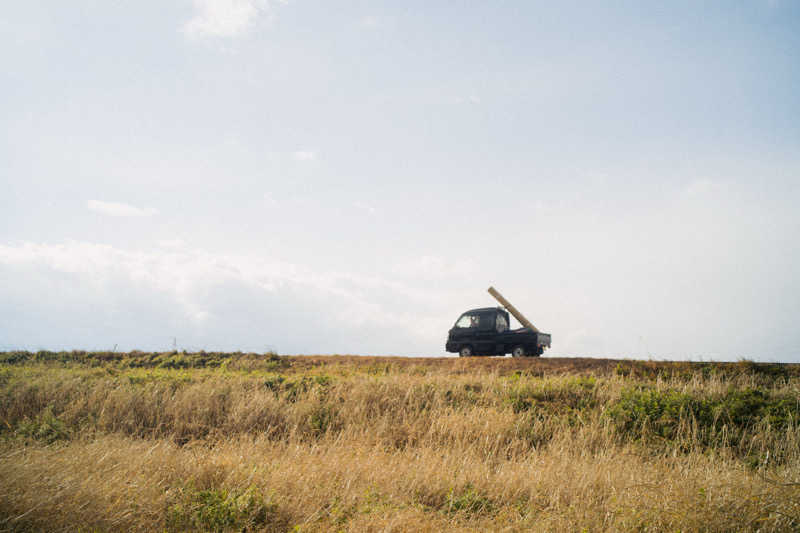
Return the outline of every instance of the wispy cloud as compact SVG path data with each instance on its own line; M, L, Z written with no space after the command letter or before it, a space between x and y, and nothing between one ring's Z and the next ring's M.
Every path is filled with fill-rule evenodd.
M481 98L474 94L471 94L467 96L459 96L454 99L456 104L471 104L476 105L481 103Z
M695 197L705 195L718 188L718 183L709 179L701 178L703 179L698 179L691 182L686 186L685 191L687 195Z
M88 209L108 216L125 217L140 217L153 216L159 212L154 208L142 208L123 203L113 202L107 202L95 200L88 200L87 205Z
M354 207L367 213L368 214L372 215L376 214L377 211L375 207L367 205L361 202L357 202L353 203Z
M186 246L185 240L178 238L173 239L164 239L157 241L158 246L165 248L175 249L182 248Z
M267 206L273 207L277 206L278 202L277 201L271 193L268 192L263 194L264 201Z
M418 257L397 263L392 267L392 273L400 279L411 279L427 281L458 280L474 280L479 274L479 267L472 258L462 258L455 260L436 255L423 255Z
M384 30L393 26L394 26L394 18L385 16L384 15L378 16L373 14L369 14L361 17L358 22L361 28L372 31L380 30Z
M308 161L315 160L317 156L316 152L308 150L300 150L292 153L293 159L297 161Z
M373 353L394 353L401 344L404 350L419 351L439 339L441 326L427 331L419 325L437 324L430 307L449 299L440 292L424 292L390 278L356 275L249 255L218 254L185 246L162 246L147 250L124 249L97 243L69 241L61 244L31 243L8 245L0 243L0 273L11 282L0 285L0 337L18 345L63 346L122 345L128 348L149 347L159 339L181 338L193 345L229 349L269 344L282 350L345 353L356 345ZM42 321L60 324L42 336L33 329L11 331L8 318L12 313L42 317ZM68 317L57 321L43 294L61 289L59 313L69 308ZM75 324L98 324L96 334L82 338ZM233 309L247 309L245 314L234 313Z
M362 27L372 29L378 28L382 25L382 21L379 17L372 15L368 15L361 18L360 23Z
M235 37L247 33L254 26L258 19L269 16L269 3L265 0L193 0L194 8L194 14L182 27L183 33L189 37Z

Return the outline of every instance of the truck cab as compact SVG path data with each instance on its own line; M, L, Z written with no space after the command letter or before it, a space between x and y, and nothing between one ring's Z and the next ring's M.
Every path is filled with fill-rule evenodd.
M508 353L515 357L528 356L539 357L550 344L550 335L533 330L527 327L511 330L510 325L509 314L504 308L480 308L469 310L461 314L449 332L446 347L447 352L459 353L460 357L467 357L475 355L504 355Z

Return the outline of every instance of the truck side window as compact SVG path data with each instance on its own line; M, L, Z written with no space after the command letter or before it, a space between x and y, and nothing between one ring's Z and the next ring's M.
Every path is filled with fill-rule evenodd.
M507 330L508 330L508 324L506 319L504 315L499 314L497 315L496 324L496 329L498 333L501 333Z

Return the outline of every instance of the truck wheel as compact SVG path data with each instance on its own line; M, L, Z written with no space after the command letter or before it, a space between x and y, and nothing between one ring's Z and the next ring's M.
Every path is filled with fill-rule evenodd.
M464 346L460 349L459 356L462 357L470 357L473 355L471 346Z
M512 357L518 358L519 357L523 357L527 355L524 346L520 345L518 345L513 348L511 353Z

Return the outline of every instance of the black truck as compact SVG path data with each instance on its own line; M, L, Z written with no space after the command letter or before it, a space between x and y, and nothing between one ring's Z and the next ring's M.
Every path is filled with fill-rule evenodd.
M489 292L523 324L522 328L510 330L509 313L501 307L472 309L463 313L450 330L446 344L446 351L458 353L460 357L469 357L475 355L504 355L509 353L514 357L532 356L536 357L541 356L546 348L551 346L551 334L542 333L494 289L490 287Z

